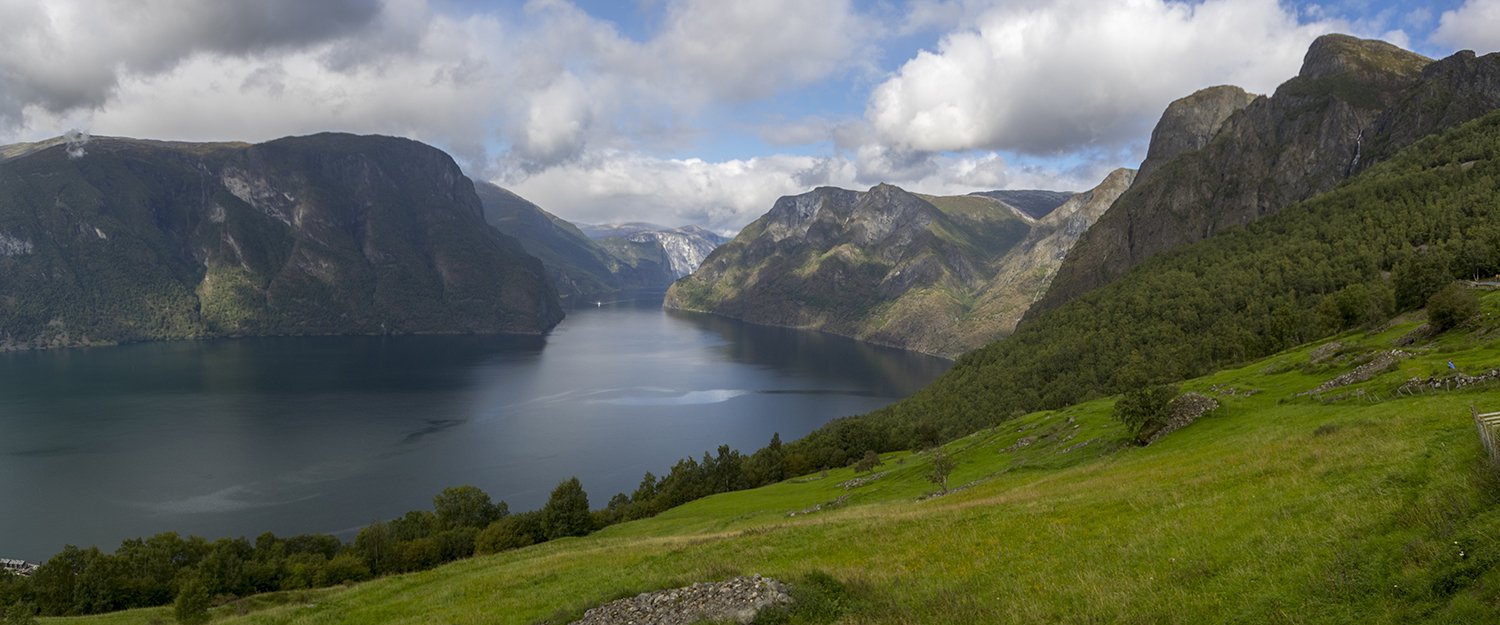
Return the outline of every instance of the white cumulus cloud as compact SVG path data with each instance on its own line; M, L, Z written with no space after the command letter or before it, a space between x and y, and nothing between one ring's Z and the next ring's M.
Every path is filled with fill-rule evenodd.
M1500 0L1467 0L1460 7L1443 13L1440 17L1438 26L1431 37L1434 41L1462 49L1471 49L1481 54L1500 50Z
M1058 0L997 6L979 15L974 26L943 36L936 50L919 53L872 93L866 115L886 143L903 148L932 151L1000 149L1032 154L1056 154L1093 146L1140 141L1168 102L1203 87L1226 83L1265 93L1295 73L1311 40L1342 25L1334 20L1304 23L1274 0L1210 0L1193 4L1160 0L1125 0L1118 2Z

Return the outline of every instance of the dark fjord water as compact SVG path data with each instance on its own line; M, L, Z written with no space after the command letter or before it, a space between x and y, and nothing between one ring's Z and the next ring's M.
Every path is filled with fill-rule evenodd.
M112 549L124 538L171 531L215 537L328 532L348 537L354 527L431 505L431 496L447 485L474 484L521 511L541 506L555 483L577 474L597 507L615 493L632 491L645 471L663 474L676 459L727 443L747 452L763 445L775 431L789 441L836 417L869 411L916 391L948 367L942 360L814 333L754 326L713 317L664 313L657 295L575 310L549 337L357 337L277 338L144 344L112 348L0 354L0 557L44 560L67 543Z

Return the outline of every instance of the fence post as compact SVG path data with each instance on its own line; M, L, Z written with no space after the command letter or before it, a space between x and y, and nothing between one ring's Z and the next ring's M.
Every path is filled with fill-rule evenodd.
M1496 434L1495 427L1490 424L1487 417L1481 415L1472 404L1470 409L1478 430L1481 442L1489 458L1490 464L1495 470L1500 471L1500 447L1497 447L1495 438ZM1489 413L1490 418L1499 415L1500 413Z

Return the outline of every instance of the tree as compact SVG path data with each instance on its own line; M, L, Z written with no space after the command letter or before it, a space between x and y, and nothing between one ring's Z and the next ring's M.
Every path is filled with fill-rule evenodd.
M1403 310L1414 309L1453 279L1446 256L1431 250L1416 251L1408 250L1397 260L1392 269L1392 278L1396 303Z
M931 451L932 468L928 476L928 480L939 486L943 495L948 492L946 484L949 476L956 466L956 461L940 448L936 448Z
M570 536L581 536L589 533L592 529L592 519L589 513L589 505L586 493L577 477L572 477L559 484L554 490L542 510L542 520L543 530L548 540Z
M1427 300L1426 307L1430 324L1435 331L1441 332L1459 325L1479 312L1479 303L1477 297L1472 290L1457 282L1451 282L1436 292Z
M482 490L472 485L446 488L433 498L433 506L438 525L442 529L451 529L459 527L470 527L481 530L508 513L508 507L503 501L498 504L492 503L489 495Z
M208 611L211 599L207 588L196 575L188 575L184 580L174 603L174 615L178 623L185 625L200 625L207 622L210 618Z
M879 456L874 450L867 450L861 460L856 463L853 468L856 473L860 473L872 471L882 463Z
M778 432L774 434L768 445L752 454L746 462L744 469L747 478L752 486L760 486L779 482L785 480L788 476L788 461Z
M1177 394L1177 387L1169 385L1157 385L1125 392L1114 406L1113 416L1125 425L1138 444L1145 444L1152 434L1166 424L1169 414L1169 405Z

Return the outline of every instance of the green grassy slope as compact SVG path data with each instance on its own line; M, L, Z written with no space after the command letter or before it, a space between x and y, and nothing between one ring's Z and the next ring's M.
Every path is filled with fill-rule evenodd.
M1110 418L1110 398L1029 415L947 444L958 463L948 495L929 499L927 454L887 453L874 481L855 486L851 469L827 471L755 490L715 496L581 539L568 539L322 593L285 595L218 609L215 623L564 623L597 603L647 590L754 572L795 581L819 570L846 584L837 623L1214 623L1493 623L1500 603L1500 480L1484 462L1468 406L1500 409L1500 386L1398 397L1393 390L1409 378L1445 374L1448 359L1471 375L1500 366L1500 293L1485 297L1480 317L1459 330L1401 348L1413 355L1372 380L1317 396L1297 396L1387 350L1419 324L1415 318L1372 332L1345 333L1337 350L1308 345L1182 385L1220 400L1222 408L1147 448L1125 446L1126 432ZM159 608L94 618L46 619L42 622L149 623L169 613ZM823 511L788 516L824 504Z

